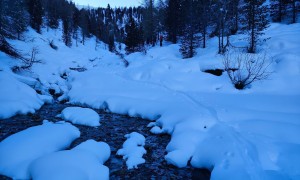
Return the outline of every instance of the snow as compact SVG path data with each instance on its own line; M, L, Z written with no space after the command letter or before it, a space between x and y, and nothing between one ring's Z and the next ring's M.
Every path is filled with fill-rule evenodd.
M126 114L151 120L151 132L155 134L166 133L171 135L171 140L166 148L168 154L164 157L168 163L180 167L186 167L189 162L192 166L200 168L205 167L212 170L212 179L300 179L300 173L300 100L300 23L286 25L273 23L265 32L265 37L272 37L259 48L264 49L274 62L269 69L273 72L268 80L255 82L247 89L241 91L234 88L226 74L218 77L202 71L208 69L223 68L222 61L222 56L217 54L217 38L209 39L205 49L199 48L194 58L183 60L179 52L179 44L172 45L166 44L162 47L154 47L149 49L146 55L141 53L134 53L125 57L130 63L129 67L125 68L121 60L115 55L105 50L103 44L95 47L95 39L87 40L85 46L80 45L67 48L62 44L60 31L43 32L43 36L39 35L29 29L27 42L11 41L14 46L27 52L34 46L38 46L40 51L39 57L43 63L35 64L30 72L18 72L19 77L13 76L8 67L12 67L13 61L1 54L0 81L5 88L0 90L0 105L5 108L12 107L14 111L0 109L0 116L5 117L11 116L19 112L32 112L41 106L43 98L35 93L31 87L41 90L43 95L48 95L48 89L54 89L56 93L63 95L58 100L68 100L71 104L98 109L103 108L115 113ZM230 38L231 43L236 46L241 46L246 44L244 35L235 35ZM40 40L44 37L52 40L59 47L57 51L50 48L47 41ZM139 157L132 161L142 162L143 148L135 144L139 149ZM85 72L76 72L73 68L84 68ZM16 105L26 99L26 111L23 105ZM131 151L125 153L124 147L120 154L128 155ZM134 168L133 164L127 160L128 166ZM74 156L63 152L61 156ZM37 37L32 42L30 37ZM8 95L4 94L8 92L15 92ZM70 154L76 154L72 149ZM9 101L8 97L15 101ZM21 79L26 76L26 80ZM28 77L32 77L36 82Z
M10 177L14 179L30 179L29 167L32 162L38 158L46 155L50 153L62 150L67 148L72 142L74 140L80 136L79 130L75 127L68 123L61 122L55 123L44 121L44 125L35 126L22 131L12 135L5 139L0 143L0 174Z
M143 155L146 154L146 151L143 146L145 145L145 137L142 135L136 132L131 132L133 133L127 134L124 136L128 139L123 143L123 147L117 151L117 155L122 155L124 160L126 160L126 164L128 168L128 169L137 168L138 168L138 165L141 164L145 163L145 159L142 158Z
M33 113L38 109L44 104L44 98L41 98L32 88L25 84L19 81L10 73L6 71L0 71L0 119L3 119L8 118L17 114L20 114Z
M98 113L93 110L89 108L73 107L68 107L64 109L59 116L65 120L68 121L72 122L74 124L85 125L95 127L100 125L99 120L100 122L100 118L98 114Z
M33 179L42 180L51 180L53 179L58 180L73 179L71 180L92 179L109 179L109 170L106 166L102 165L110 156L110 149L107 143L101 142L97 142L93 140L87 140L74 148L70 150L61 151L52 153L44 156L35 160L30 166L30 174Z

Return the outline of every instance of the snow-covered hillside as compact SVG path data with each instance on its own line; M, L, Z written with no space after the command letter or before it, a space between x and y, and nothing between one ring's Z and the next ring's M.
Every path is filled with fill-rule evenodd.
M40 35L31 30L27 33L25 42L19 41L10 41L17 49L21 49L23 53L29 52L33 47L37 47L39 51L37 58L42 62L34 64L31 70L14 73L9 69L19 62L0 52L0 118L7 118L16 114L33 112L41 107L44 102L51 103L48 90L53 90L60 95L59 100L67 100L73 104L92 107L96 109L105 108L115 113L126 114L150 119L151 132L156 134L167 133L171 135L172 139L166 148L168 152L164 159L169 163L181 168L190 163L195 167L212 169L212 179L300 179L300 42L300 24L287 25L273 24L267 29L265 36L271 38L262 46L274 62L271 66L272 75L266 80L253 83L250 88L243 90L236 90L225 73L221 77L202 72L207 69L223 68L222 57L217 54L217 38L208 40L208 49L198 49L198 55L191 59L182 60L179 51L179 45L166 44L162 47L157 46L150 49L147 54L135 53L125 57L131 64L126 68L120 58L106 50L103 44L95 45L95 39L91 39L84 45L66 47L60 39L61 32L51 30ZM231 37L232 44L237 45L243 44L241 35ZM49 43L52 39L58 50L50 48ZM6 165L0 162L0 171ZM42 95L37 94L33 89L38 90Z

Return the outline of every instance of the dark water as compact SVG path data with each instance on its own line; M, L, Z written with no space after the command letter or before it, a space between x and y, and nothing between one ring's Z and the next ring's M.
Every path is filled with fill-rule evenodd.
M109 113L99 110L96 112L98 112L101 118L101 126L97 128L85 126L77 125L81 133L81 137L77 139L72 143L71 148L89 139L93 139L97 141L103 141L109 144L111 151L111 156L105 164L110 170L110 179L194 179L205 180L210 178L210 172L205 169L196 169L189 166L185 168L178 168L167 164L164 158L166 153L165 149L170 139L170 135L155 135L151 134L147 125L150 121L144 119ZM41 109L34 114L26 115L18 115L8 119L0 120L0 141L13 134L29 127L42 124L42 121L46 119L53 122L62 120L59 118L54 117L61 112L65 107L69 107L70 105L56 103L54 104L44 105ZM139 165L137 169L127 170L126 164L122 157L116 156L116 153L118 149L122 148L122 145L126 139L124 135L135 131L143 135L144 135L146 139L145 149L147 150L147 154L142 157L146 160L146 163ZM0 175L0 179L10 179L8 178Z

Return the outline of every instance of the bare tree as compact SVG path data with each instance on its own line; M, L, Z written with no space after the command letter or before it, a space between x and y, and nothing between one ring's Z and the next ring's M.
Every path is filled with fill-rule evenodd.
M30 53L30 54L27 55L31 57L27 58L23 58L22 60L24 64L21 68L23 69L27 69L31 68L34 63L41 63L41 60L38 60L36 56L39 52L37 47L33 47Z
M272 60L268 58L266 53L258 54L246 53L235 51L228 51L224 56L223 62L224 68L228 75L232 83L235 87L237 89L243 89L248 86L252 83L256 81L259 81L267 79L272 73L269 69L270 65L272 64Z

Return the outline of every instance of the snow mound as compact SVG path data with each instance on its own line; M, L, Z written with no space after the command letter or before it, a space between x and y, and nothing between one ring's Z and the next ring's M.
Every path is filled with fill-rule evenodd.
M110 149L107 143L101 142L97 142L93 140L89 140L80 144L71 150L59 151L42 157L36 160L31 164L30 168L30 172L33 179L42 180L64 180L68 179L72 180L93 179L109 179L109 170L106 166L102 165L110 156Z
M124 160L126 160L126 164L128 168L128 169L137 168L138 165L144 163L145 163L145 159L142 158L143 155L146 154L146 151L143 146L145 145L145 137L142 135L136 132L131 132L133 133L127 134L124 136L128 139L123 143L123 148L118 150L117 153L117 155L122 155Z
M62 111L61 116L64 120L72 122L74 124L84 125L89 126L95 127L100 125L99 120L100 122L100 118L98 114L98 113L93 110L88 108L74 107L67 107Z
M73 148L75 150L84 150L88 152L93 153L102 164L107 161L110 156L111 150L110 152L110 148L108 144L104 142L97 142L93 140L88 140Z
M0 143L0 174L16 179L30 179L29 168L30 164L36 159L43 156L48 154L54 152L67 148L72 142L74 140L80 136L79 130L75 127L68 123L61 122L57 123L52 123L45 121L43 125L32 127L12 135L5 139Z
M44 98L41 99L35 91L35 90L30 87L27 85L17 80L11 73L3 71L0 71L0 119L3 119L11 117L17 114L20 114L33 113L38 109L44 104Z

